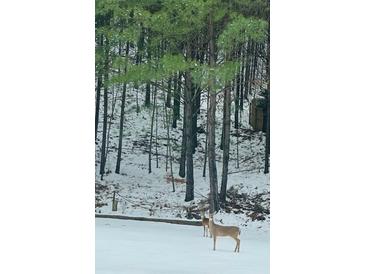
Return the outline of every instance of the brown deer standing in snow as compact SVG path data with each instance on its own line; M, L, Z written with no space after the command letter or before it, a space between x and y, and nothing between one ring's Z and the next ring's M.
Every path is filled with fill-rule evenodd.
M199 211L201 212L202 223L204 231L203 232L203 237L208 237L209 225L209 219L205 217L205 213L204 210ZM212 237L211 235L210 233L210 237Z
M171 175L167 175L163 178L165 178L167 183L173 182L171 181L174 180L175 183L179 183L182 184L186 183L186 179L184 178L178 178L176 177L172 178L172 176Z
M221 237L228 236L232 238L236 241L236 246L234 252L239 252L240 248L240 239L239 237L240 233L240 229L236 226L222 226L214 223L213 216L211 213L209 216L209 229L214 241L214 246L213 250L215 250L216 244L216 239L217 237Z

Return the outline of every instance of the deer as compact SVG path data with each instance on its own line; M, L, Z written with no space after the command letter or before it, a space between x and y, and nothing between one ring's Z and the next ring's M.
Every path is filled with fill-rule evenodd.
M203 237L208 237L208 231L210 232L209 227L209 218L207 218L206 219L204 210L199 211L201 212L202 224L204 230L203 231ZM210 233L210 237L212 237L211 233Z
M232 238L236 241L236 246L234 250L234 252L239 252L240 248L240 239L239 237L240 233L240 229L236 226L225 226L219 225L214 223L213 215L209 213L209 228L210 232L213 237L214 245L213 250L216 250L216 241L217 237L221 237L228 236Z
M167 183L173 182L171 181L174 180L175 183L183 184L186 183L186 179L182 178L175 178L177 177L172 178L172 176L171 175L167 175L163 178L165 178Z

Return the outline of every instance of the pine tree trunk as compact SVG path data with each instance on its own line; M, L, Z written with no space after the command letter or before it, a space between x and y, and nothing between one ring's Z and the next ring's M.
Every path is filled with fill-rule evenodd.
M170 125L168 124L169 122L169 118L167 116L167 112L166 99L164 95L164 102L165 100L164 109L164 118L165 116L164 123L164 128L168 129L167 130L167 142L166 147L165 164L165 171L167 175L168 170L169 152L169 129Z
M151 85L150 81L147 81L145 95L145 105L146 107L150 107L151 103ZM151 60L151 50L149 45L150 43L150 39L148 36L147 43L147 61L150 62Z
M214 79L209 79L208 89L209 91L209 99L208 122L208 158L209 168L210 190L210 213L216 212L219 210L218 191L217 170L216 165L215 142L215 123L216 101L216 93L213 89L214 85ZM210 67L214 67L215 63L214 40L214 29L212 15L210 12L209 19L208 27L209 47L209 63Z
M224 136L225 126L224 122L226 119L226 112L225 107L226 109L226 105L224 102L223 107L223 118L222 122L223 121L222 125L221 138L220 147L219 145L220 150L223 150L224 148L224 140L225 134ZM225 101L225 98L224 99Z
M175 192L175 185L173 172L172 159L171 149L170 140L170 114L167 109L166 104L165 105L165 114L166 118L167 134L167 144L166 163L166 173L168 170L168 160L170 164L170 172L172 184L173 189L172 192Z
M105 174L106 154L106 149L107 129L107 123L108 103L108 78L109 68L108 70L109 64L109 60L108 56L109 52L109 42L107 38L106 40L106 58L104 68L104 96L103 101L104 99L103 120L103 127L102 140L101 157L101 161L100 170L101 180L103 180L104 172Z
M265 154L265 165L264 172L265 174L269 173L269 167L270 161L269 163L270 157L270 37L268 34L267 49L267 60L266 65L267 65L266 69L268 85L267 94L267 105L266 112L267 117L266 122L266 133ZM270 29L270 24L269 27Z
M172 80L170 77L168 80L167 96L166 106L169 108L171 108L171 90Z
M186 135L186 171L187 175L186 180L186 190L185 203L194 199L194 178L193 155L193 103L193 86L190 71L186 72L185 85L186 86L185 93L185 99L186 113L185 111L186 119L186 125L185 129ZM190 42L188 42L187 51L190 56L191 53Z
M96 90L96 101L95 120L95 140L97 140L98 127L99 123L100 104L101 91L102 85L102 72L100 69L98 72ZM99 46L102 47L103 45L103 35L101 35L100 38Z
M236 130L239 126L239 110L240 106L239 103L240 93L240 89L241 85L240 82L242 78L242 76L240 73L240 68L239 70L236 79L236 83L235 88L236 90L234 100L235 105L234 114L234 127Z
M244 97L247 101L248 99L249 90L249 86L250 66L251 62L250 53L251 45L250 40L247 45L246 56L245 76L244 91Z
M96 103L95 120L95 141L97 138L98 127L99 121L100 103L101 90L102 84L102 77L101 73L98 73L96 89Z
M155 113L156 99L156 93L155 96L154 97L153 108L151 122L150 134L149 147L149 173L153 172L152 171L152 145L153 131L154 119ZM155 89L155 91L157 94L157 89Z
M266 129L265 148L265 161L264 172L265 174L269 173L269 168L270 150L270 92L268 87L267 105L267 109Z
M107 130L106 147L106 154L105 158L107 159L107 158L109 151L109 147L110 141L109 143L111 128L111 126L113 123L115 109L118 92L115 92L115 88L113 85L112 90L112 97L111 108L111 112L109 116L108 128Z
M180 80L181 78L179 73L175 76L174 81L174 96L173 115L173 120L172 127L175 128L177 127L177 121L180 117L180 101L181 85Z
M118 147L117 160L115 173L119 174L120 172L121 155L122 151L123 130L124 128L124 121L126 94L127 84L125 83L127 82L123 83L122 99L121 108L120 120L119 135L119 140ZM127 43L126 50L126 58L128 58L129 54L129 43ZM125 65L124 72L125 74L127 71L127 65Z
M146 85L145 96L145 105L146 107L150 107L150 100L151 94L150 96L151 92L150 93L151 89L151 85L149 80Z
M208 120L208 114L207 112L206 128L206 134L205 143L204 158L203 175L201 176L206 177L206 172L207 156L208 139L208 129L209 125ZM209 110L209 91L208 89L207 100L207 111Z
M230 120L231 112L230 104L231 100L231 89L228 87L226 87L224 93L225 91L224 98L224 113L225 111L224 120L224 127L223 125L224 130L223 135L224 133L223 144L223 159L222 180L220 194L220 201L223 205L225 203L226 199L227 182L228 174L229 155L230 147L230 130L231 118Z
M243 94L244 88L244 71L245 65L244 47L241 47L239 51L239 53L238 57L240 58L241 62L241 64L239 74L239 85L238 89L239 95L239 105L241 113L243 110L244 92Z
M198 114L200 106L201 105L197 104L196 97L200 92L199 93L199 89L196 85L192 84L192 92L193 96L191 104L193 108L192 109L192 134L193 152L194 155L195 151L195 150L198 144L197 137L197 128Z
M155 129L155 145L156 163L156 168L159 168L158 151L158 113L157 98L154 98L155 109L156 115L155 114L156 121L155 119L156 124ZM155 86L155 97L157 97L157 86Z
M185 172L186 154L186 102L184 99L184 105L183 124L183 132L182 141L181 152L180 163L179 172L179 176L183 178L185 177ZM185 89L184 94L186 91Z

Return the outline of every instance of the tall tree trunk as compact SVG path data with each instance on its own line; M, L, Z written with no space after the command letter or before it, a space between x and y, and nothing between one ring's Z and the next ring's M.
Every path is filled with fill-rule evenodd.
M241 63L239 73L239 88L238 86L239 94L239 105L241 113L243 110L244 92L243 94L244 88L244 77L245 59L244 50L244 46L242 46L239 51L239 53L238 57L239 57L241 61L239 62Z
M100 72L99 71L97 79L96 92L96 103L95 120L95 141L97 138L98 127L99 121L100 103L101 90L102 84L102 76Z
M171 90L172 80L170 77L168 80L167 96L166 102L166 106L169 108L171 108Z
M147 81L145 95L145 105L146 107L150 107L151 101L151 85L150 81ZM151 60L151 54L150 43L150 39L148 36L147 43L147 61L150 62Z
M195 152L195 150L198 144L197 137L197 126L199 107L200 109L200 104L197 104L196 97L194 97L201 93L200 92L199 89L196 85L192 84L192 95L193 93L191 105L192 105L192 137L193 151L193 155Z
M230 120L231 112L230 104L231 102L231 91L230 87L226 87L224 91L225 92L224 97L224 113L225 111L224 120L224 127L223 125L224 130L223 135L224 133L223 143L224 141L223 148L223 161L222 178L220 194L220 200L222 204L224 204L226 200L227 181L228 175L229 154L230 148L230 130L231 118Z
M155 89L155 93L153 105L153 108L151 122L150 134L149 147L149 173L153 172L152 171L152 145L153 131L154 119L155 113L156 101L156 97L157 89Z
M186 74L185 82L186 90L185 88L186 123L186 171L187 175L186 180L186 193L185 200L186 202L190 201L194 199L194 178L193 155L193 103L193 86L190 71L187 71ZM187 49L188 55L191 55L191 51L190 42L188 42Z
M207 154L208 138L209 122L208 116L208 112L207 112L206 125L206 134L205 143L204 158L203 175L201 176L206 177L206 170L207 158ZM208 89L207 100L207 111L209 110L209 91Z
M209 94L210 98L209 99L208 122L208 159L209 167L210 189L210 213L217 212L219 209L218 193L217 170L216 165L215 142L215 123L216 101L216 93L214 89L213 90L214 85L213 81L215 80L210 77L208 85ZM208 28L209 50L209 65L211 68L215 66L214 37L214 29L212 17L212 13L210 11L209 17Z
M150 107L151 102L150 104L151 85L149 80L146 85L145 96L145 105L146 107Z
M179 172L179 176L183 178L185 177L185 172L186 154L186 122L187 124L186 117L186 102L184 99L184 104L183 123L183 130L182 143L181 150L180 163ZM184 94L186 91L185 89Z
M173 115L173 120L172 127L175 128L177 127L177 121L180 117L180 100L181 86L180 79L181 81L180 73L179 73L175 76L174 81L174 96Z
M155 144L156 162L156 168L159 168L158 153L158 113L157 98L154 98L155 109L156 115L155 114L156 121L155 119L156 124L155 129ZM157 97L157 84L155 87L155 95L153 96Z
M195 101L195 106L196 114L200 114L201 97L201 88L199 86L196 88Z
M102 83L102 71L103 70L99 69L97 77L96 94L96 101L95 120L95 140L97 140L97 136L99 121L100 106L100 102ZM103 35L100 35L99 42L99 47L102 47L103 45Z
M265 161L264 172L265 174L269 173L269 168L270 150L270 92L268 87L267 103L267 107L266 129L265 148Z
M115 92L115 88L113 85L112 90L112 95L111 108L111 112L109 116L108 128L107 130L106 147L106 155L105 157L106 159L109 152L109 147L110 141L109 143L110 136L111 126L113 122L115 109L117 96L119 91Z
M239 126L239 112L240 106L239 102L240 96L240 90L242 78L241 72L239 67L238 72L235 80L236 84L234 85L235 87L235 94L234 101L235 105L234 114L234 127L236 130ZM240 54L237 54L237 58L239 55Z
M125 107L126 95L126 91L127 85L125 81L123 84L122 98L121 109L120 119L119 134L118 152L117 155L117 160L115 173L119 174L120 172L121 155L122 151L122 143L123 137L124 121ZM126 58L128 58L129 54L129 43L127 43L126 50ZM124 73L128 72L127 71L127 62L124 68Z
M226 112L225 110L226 106L224 101L223 108L223 114L222 127L221 136L221 140L219 148L221 150L225 149L224 148L224 139L225 135L224 133L225 129L225 125L224 122L226 119ZM224 93L225 95L225 92ZM225 98L224 99L225 101Z
M246 58L245 75L245 80L244 89L245 89L244 93L244 97L247 101L248 99L249 89L250 73L251 55L250 57L251 51L251 43L252 42L248 41L246 53Z
M167 175L168 170L169 152L169 129L170 125L168 124L169 120L167 116L167 113L166 98L164 95L164 128L168 129L167 130L167 142L166 147L165 164L165 171Z
M166 123L167 131L167 144L166 163L166 173L168 170L168 162L169 160L170 168L170 172L172 184L173 190L172 188L172 192L175 192L175 184L173 172L172 159L171 149L170 140L170 116L171 116L168 110L167 111L166 103L164 108L165 110Z
M267 90L267 105L266 112L267 110L266 129L266 133L265 154L265 165L264 172L265 174L269 173L269 167L270 161L269 163L270 157L270 37L268 34L267 49L267 60L266 65L267 65L266 69L268 85ZM269 27L270 29L270 24Z
M105 174L106 154L106 149L107 129L107 123L108 103L108 86L109 60L108 56L109 52L109 42L107 38L106 41L106 57L104 67L104 96L103 101L104 99L103 120L103 127L102 140L101 157L101 161L100 170L101 180L103 180L104 172Z

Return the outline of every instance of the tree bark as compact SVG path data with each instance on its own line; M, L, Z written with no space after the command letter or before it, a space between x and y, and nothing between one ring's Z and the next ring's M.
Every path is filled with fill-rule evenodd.
M270 37L268 33L267 50L267 56L266 69L268 86L267 89L267 106L266 110L267 114L266 125L266 130L265 157L265 165L264 172L265 174L269 173L270 157ZM269 30L270 28L270 23L269 25Z
M155 113L156 99L157 87L155 90L154 102L153 103L153 108L151 122L150 134L149 147L149 173L153 172L152 171L152 145L153 131L154 119Z
M227 182L228 174L229 155L230 147L230 130L231 118L230 120L231 112L230 104L231 102L231 89L228 87L226 87L224 93L224 113L225 111L224 120L224 124L223 129L224 127L223 136L224 136L223 141L223 161L222 178L220 194L220 201L223 205L225 203L226 199Z
M95 141L97 138L98 127L99 121L100 103L101 90L102 84L102 77L101 73L98 73L96 89L96 103L95 120Z
M167 109L166 103L164 108L165 112L166 121L167 133L167 144L166 163L166 174L168 170L168 161L170 164L170 172L172 184L172 192L175 192L175 184L173 172L172 159L171 149L170 140L170 113Z
M186 119L186 125L185 129L186 137L186 171L187 175L186 182L186 193L185 200L186 202L190 201L194 199L194 178L193 155L193 103L193 86L190 71L186 71L185 86L186 86L185 93L185 99L186 113L185 111ZM191 54L190 42L188 42L187 50L189 55Z
M168 81L167 96L166 107L171 108L171 91L172 79L170 78L169 77Z
M239 94L239 107L241 112L243 111L243 107L244 95L243 90L244 92L244 76L245 60L244 51L244 47L241 47L239 51L238 58L240 58L241 62L241 64L239 74L239 82L238 80L239 87L237 87Z
M180 79L181 81L180 73L179 73L175 76L174 81L174 96L173 115L173 120L172 127L175 128L177 127L177 120L180 119L180 100L181 86Z
M250 68L251 60L250 55L251 49L251 45L250 40L247 45L246 56L245 76L245 80L244 87L245 91L244 92L244 99L248 100L248 95L250 91L249 90L249 84L250 78L249 80L250 72Z
M210 213L217 212L219 209L218 193L217 170L216 165L215 142L215 123L216 101L216 93L213 89L214 85L214 79L210 78L208 83L209 97L208 123L208 158L209 168L210 190ZM214 29L212 17L212 12L210 12L209 17L208 27L209 51L209 65L211 68L215 66L214 37Z
M123 130L124 128L124 121L126 94L126 90L127 86L126 82L124 83L123 84L122 98L121 109L120 119L119 136L119 140L118 147L117 160L115 173L119 174L120 172L121 155L122 151ZM129 53L129 43L127 43L126 50L126 56L128 59ZM124 69L124 73L128 72L127 71L127 65L125 65Z
M96 102L95 121L95 140L97 140L97 136L99 120L100 106L100 102L102 83L102 72L99 68L97 79L96 92ZM103 35L101 35L100 38L99 46L102 47L103 45Z
M109 52L109 42L107 38L106 40L106 58L104 66L104 96L103 101L104 99L103 120L103 127L102 140L101 157L101 161L100 170L101 180L103 180L104 172L105 174L106 154L106 147L107 127L107 123L108 103L108 75L109 71L108 66L109 68L109 60L108 56Z
M155 129L155 145L156 163L156 168L159 168L158 150L158 113L157 98L154 98L154 104L156 114L155 117L156 118L155 120L156 124ZM157 97L157 86L155 86L155 95L153 96Z
M197 137L197 128L198 114L200 106L197 102L196 97L199 93L200 94L199 88L194 84L192 84L192 103L191 101L192 109L192 136L193 152L194 155L195 151L195 150L198 144Z
M150 99L151 95L150 97L151 91L150 93L151 89L151 85L149 80L146 85L145 96L145 105L146 107L150 107Z
M203 175L201 176L206 177L206 172L207 156L208 139L208 138L209 121L208 120L208 114L207 112L206 129L206 134L205 143L204 158ZM207 110L209 110L209 91L208 89L207 100Z
M184 105L183 124L183 130L182 143L181 150L180 163L179 172L179 176L183 178L185 177L185 172L186 154L186 102L184 99ZM185 89L184 94L186 91Z

